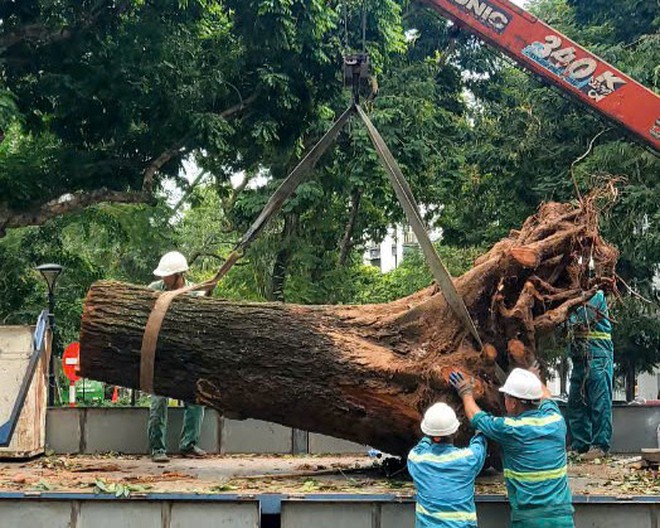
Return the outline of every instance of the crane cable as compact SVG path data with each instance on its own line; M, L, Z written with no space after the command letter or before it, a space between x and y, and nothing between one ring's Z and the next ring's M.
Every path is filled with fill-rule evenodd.
M362 5L362 52L366 54L366 33L367 17L366 4L366 0L363 0Z
M344 41L343 45L345 54L350 52L349 21L348 9L346 0L341 2L343 17ZM361 21L361 38L362 52L366 54L366 41L367 19L367 11L366 0L362 0Z

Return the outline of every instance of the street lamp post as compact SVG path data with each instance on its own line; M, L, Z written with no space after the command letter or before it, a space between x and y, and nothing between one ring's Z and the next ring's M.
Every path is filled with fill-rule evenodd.
M63 269L60 265L51 263L38 266L36 270L40 272L47 284L48 290L48 306L49 312L48 317L52 338L52 342L55 343L55 318L54 314L55 302L55 288L57 280ZM55 363L55 352L54 347L51 347L50 355L49 368L48 405L50 406L54 405L55 399L56 384Z

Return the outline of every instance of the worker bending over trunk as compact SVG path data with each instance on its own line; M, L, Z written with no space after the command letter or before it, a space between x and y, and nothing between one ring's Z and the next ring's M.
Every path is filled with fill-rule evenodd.
M556 403L550 399L550 393L537 376L531 372L518 368L513 370L500 390L504 395L507 417L497 417L480 409L473 396L474 379L465 379L460 372L451 372L450 381L462 399L466 414L472 426L502 446L504 477L512 512L512 528L573 528L573 510L567 475L566 440L566 424Z
M590 460L607 455L611 444L612 430L613 357L614 353L611 334L612 330L607 303L604 292L600 289L585 305L580 307L570 315L568 323L571 329L572 338L569 347L569 352L573 365L571 377L567 413L571 436L572 450L581 454L583 459Z
M486 438L479 434L472 438L468 448L460 448L454 447L453 438L460 425L453 409L444 403L436 403L427 410L421 424L421 430L426 435L408 454L408 470L413 479L417 492L416 517L416 528L458 528L477 527L477 517L474 499L475 479L483 467L486 455Z
M167 406L168 398L160 396L152 395L151 400L148 425L148 432L150 452L153 461L159 463L169 462L166 452ZM149 288L160 291L166 291L179 289L190 284L185 278L185 273L188 269L187 259L179 252L173 251L163 255L156 270L152 273L162 279L150 284ZM203 457L207 454L198 446L204 413L204 407L198 405L185 403L183 422L179 446L181 453L185 456ZM192 295L204 295L204 292L193 292Z

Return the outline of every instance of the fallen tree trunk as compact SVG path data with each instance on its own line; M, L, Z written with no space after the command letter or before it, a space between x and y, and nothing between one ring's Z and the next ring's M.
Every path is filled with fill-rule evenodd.
M476 376L478 399L483 406L494 411L500 406L494 362L506 370L515 364L526 365L533 359L538 337L564 321L570 309L584 301L583 286L590 293L613 272L618 252L599 238L593 202L580 205L547 204L522 227L478 259L473 268L455 281L486 346L480 352L434 286L389 304L357 306L309 306L226 302L215 298L177 297L172 304L161 329L156 356L154 385L156 393L204 404L219 410L340 437L397 454L405 453L419 436L419 422L424 409L434 401L446 400L459 409L459 402L446 381L453 368ZM92 287L86 299L81 330L81 372L86 377L138 389L141 340L146 322L158 294L145 288L113 282L99 282ZM585 287L586 264L593 255L600 279ZM577 256L586 258L580 266Z

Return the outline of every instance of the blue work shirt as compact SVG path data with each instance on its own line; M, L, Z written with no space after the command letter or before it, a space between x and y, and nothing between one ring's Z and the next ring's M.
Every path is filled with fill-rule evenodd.
M572 513L571 498L567 474L566 439L567 428L563 417L556 403L549 399L544 399L538 408L526 411L515 417L496 417L484 411L478 413L471 419L471 425L502 446L504 477L512 510L532 508L564 506L563 510L569 508Z
M474 497L475 479L483 467L486 455L486 438L478 433L471 441L468 448L459 448L447 443L436 443L426 436L409 452L407 465L409 472L413 479L417 492L416 519L416 528L460 528L477 526L477 518Z
M598 358L611 359L613 355L613 347L611 335L612 330L607 301L603 291L599 289L594 296L583 306L581 306L571 313L568 323L573 330L573 340L570 347L570 356L575 359L585 359Z

